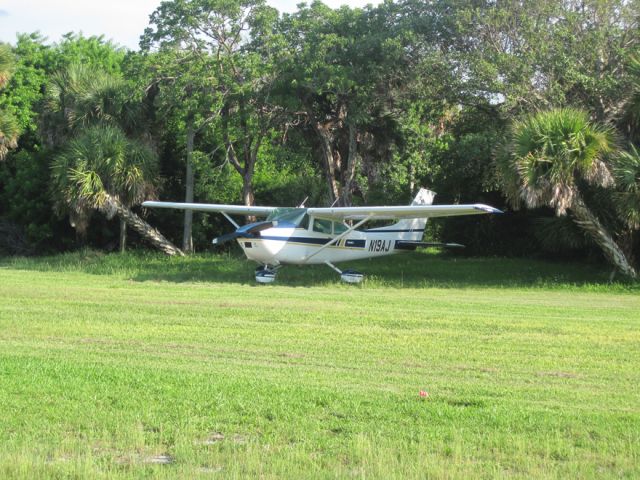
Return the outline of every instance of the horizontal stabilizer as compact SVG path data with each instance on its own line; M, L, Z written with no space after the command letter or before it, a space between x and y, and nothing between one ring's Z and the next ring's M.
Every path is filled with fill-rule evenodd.
M461 244L455 243L424 242L417 241L397 240L395 244L395 249L400 250L414 250L418 248L465 248L465 246Z

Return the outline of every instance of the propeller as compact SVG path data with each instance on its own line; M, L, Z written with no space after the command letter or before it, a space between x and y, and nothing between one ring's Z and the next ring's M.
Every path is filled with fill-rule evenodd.
M222 235L213 239L212 242L213 245L220 245L244 236L244 235L236 231L226 234Z
M222 235L214 239L211 244L218 245L240 238L255 238L255 234L261 231L277 225L277 221L263 221L245 225L230 233Z

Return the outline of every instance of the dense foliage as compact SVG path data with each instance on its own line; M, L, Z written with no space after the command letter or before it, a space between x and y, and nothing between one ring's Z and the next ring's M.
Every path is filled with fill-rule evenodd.
M280 14L261 0L176 0L165 2L152 14L138 51L127 51L101 38L69 34L52 45L36 34L20 35L13 46L0 46L0 200L0 226L21 241L0 241L0 252L65 250L86 243L110 250L118 244L118 224L101 215L84 215L88 223L76 232L68 226L69 206L83 204L80 184L60 192L66 176L56 169L78 143L89 139L86 129L107 128L158 158L153 170L137 169L145 193L155 192L161 199L293 205L308 197L307 204L406 203L421 185L437 191L439 202L486 202L508 211L501 217L434 221L430 236L466 243L471 254L602 256L603 243L590 234L596 225L632 267L639 256L640 172L637 147L640 140L640 36L638 25L639 0L509 2L432 0L392 0L373 7L331 9L319 1L303 4L292 14ZM140 212L140 194L124 201L188 252L229 227L217 216ZM112 178L114 186L127 180Z

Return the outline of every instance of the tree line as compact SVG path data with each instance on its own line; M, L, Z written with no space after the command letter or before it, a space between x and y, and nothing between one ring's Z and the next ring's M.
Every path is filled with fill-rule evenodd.
M503 2L468 0L388 0L377 6L331 9L319 1L300 5L295 13L281 14L262 0L175 0L163 2L151 15L137 51L128 51L102 38L70 34L50 44L37 33L19 35L14 45L0 45L0 252L24 254L64 250L87 244L103 248L124 248L128 241L150 243L169 253L189 252L226 228L222 219L207 214L159 215L139 209L141 201L151 198L219 203L297 205L306 198L314 205L405 204L422 185L439 192L439 202L485 202L508 210L504 217L439 220L428 232L435 238L465 242L470 253L500 255L545 255L604 258L620 272L635 278L640 218L640 44L638 0L552 0Z

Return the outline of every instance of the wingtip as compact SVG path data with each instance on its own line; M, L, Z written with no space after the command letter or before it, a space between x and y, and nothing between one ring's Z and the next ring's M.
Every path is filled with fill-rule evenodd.
M477 204L473 206L475 209L483 211L487 213L496 214L501 214L505 213L501 210L497 208L482 204Z

